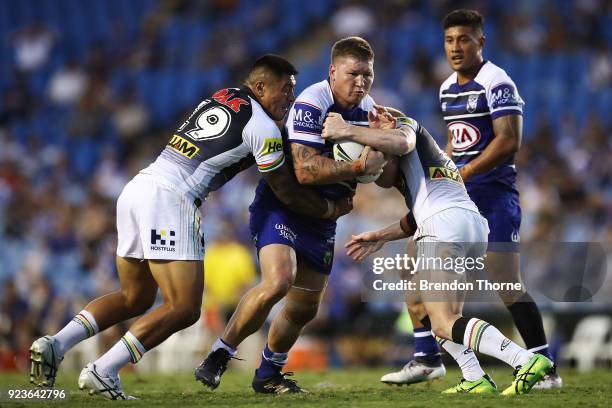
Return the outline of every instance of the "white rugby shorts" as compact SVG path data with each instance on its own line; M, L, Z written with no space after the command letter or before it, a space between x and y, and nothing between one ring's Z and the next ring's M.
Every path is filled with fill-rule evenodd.
M417 252L417 256L431 259L461 258L480 258L484 256L487 248L489 229L487 220L475 211L459 207L451 207L434 214L423 221L416 231L414 236ZM458 273L464 273L460 270L453 269ZM433 261L428 265L434 265Z
M200 212L197 206L186 196L171 189L161 183L152 176L138 173L124 188L118 199L117 206L117 221L118 239L117 256L142 259L181 260L202 260L204 253L203 239L200 230Z

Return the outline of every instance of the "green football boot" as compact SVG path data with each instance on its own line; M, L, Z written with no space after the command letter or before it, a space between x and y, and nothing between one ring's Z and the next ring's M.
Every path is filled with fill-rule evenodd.
M441 392L444 394L462 393L485 394L492 394L498 392L496 385L489 375L485 373L485 375L478 379L474 381L468 381L462 378L459 384L447 389Z
M515 370L514 375L514 380L512 384L502 392L502 395L516 395L529 393L532 387L550 371L553 369L553 362L543 355L535 353L529 361Z

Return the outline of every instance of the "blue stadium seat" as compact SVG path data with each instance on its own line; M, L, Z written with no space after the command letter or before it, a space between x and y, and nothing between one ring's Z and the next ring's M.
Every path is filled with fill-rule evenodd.
M86 136L72 139L68 141L67 151L71 151L70 158L70 168L77 177L85 178L90 177L98 161L100 150L100 143L92 137Z
M612 105L612 88L608 87L597 92L595 99L595 108L599 117L603 120L604 125L609 126L612 124L612 119L610 113Z

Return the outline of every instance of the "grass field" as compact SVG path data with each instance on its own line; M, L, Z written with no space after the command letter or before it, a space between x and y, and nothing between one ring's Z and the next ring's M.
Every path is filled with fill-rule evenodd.
M447 396L438 393L452 384L459 378L458 370L451 370L445 378L432 383L400 387L381 384L377 380L388 370L384 369L336 370L324 374L298 373L295 378L311 392L303 395L279 396L255 395L250 387L251 375L228 371L224 377L221 386L214 392L206 390L200 383L196 383L191 374L169 375L152 374L148 375L125 374L122 379L126 390L141 400L129 402L130 406L175 407L268 407L402 407L511 407L608 407L612 406L612 371L595 371L584 375L566 370L562 371L565 386L562 390L534 391L528 395L516 397L463 395ZM92 398L77 389L76 373L71 375L62 374L58 377L57 388L66 390L69 395L67 402L8 402L6 397L8 389L30 388L25 375L9 374L0 374L0 405L9 407L28 406L42 407L46 406L93 407L108 407L110 402L98 396ZM501 389L511 382L511 370L498 368L489 371Z

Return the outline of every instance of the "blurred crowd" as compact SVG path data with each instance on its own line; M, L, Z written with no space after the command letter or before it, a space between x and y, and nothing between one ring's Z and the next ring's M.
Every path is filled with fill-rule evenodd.
M608 113L612 102L612 4L603 0L556 1L553 8L546 2L465 1L461 2L395 0L380 8L375 1L213 0L142 0L93 2L89 9L68 0L53 2L0 0L1 54L0 91L0 369L24 369L31 339L62 327L89 299L119 287L114 264L116 244L115 201L125 183L159 153L173 130L204 96L222 86L240 86L244 71L258 54L274 52L293 56L300 72L298 89L326 77L330 43L341 36L360 35L370 40L376 53L376 79L372 94L379 103L395 106L416 117L438 136L447 134L437 105L438 87L449 73L443 54L440 20L450 7L465 6L479 9L485 16L487 43L484 56L504 67L514 79L526 103L524 141L517 159L523 216L522 242L555 241L612 241L612 122ZM369 353L351 353L355 345L343 337L357 333L373 338L370 350L377 351L376 335L392 332L400 306L361 303L361 273L340 250L349 234L386 225L406 213L398 193L360 184L353 213L340 219L334 270L323 308L309 330L336 339L338 363L370 363ZM204 316L219 330L242 292L256 280L256 262L248 231L248 205L259 177L251 168L212 196L204 205L204 228L208 254L215 258L212 274L226 268L230 271L211 281ZM242 253L238 267L223 263L227 253ZM229 291L218 281L237 277Z

